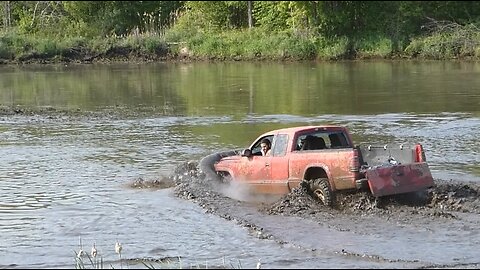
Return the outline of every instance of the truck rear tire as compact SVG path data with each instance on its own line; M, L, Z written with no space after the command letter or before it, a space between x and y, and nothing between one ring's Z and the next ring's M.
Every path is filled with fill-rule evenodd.
M329 206L329 207L333 206L334 200L334 193L330 187L330 185L328 179L324 178L321 178L317 179L311 180L310 185L310 190L315 198L319 199L325 206Z

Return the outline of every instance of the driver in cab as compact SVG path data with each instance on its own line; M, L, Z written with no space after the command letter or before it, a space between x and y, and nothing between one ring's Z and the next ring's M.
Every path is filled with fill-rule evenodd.
M269 140L265 138L265 139L262 140L260 146L261 146L261 150L262 156L268 156L270 155L271 145L270 140Z

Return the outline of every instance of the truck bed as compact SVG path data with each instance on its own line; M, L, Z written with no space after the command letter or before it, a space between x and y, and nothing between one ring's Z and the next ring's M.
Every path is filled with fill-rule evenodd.
M390 145L362 145L358 147L361 158L362 170L367 180L370 191L375 197L418 191L433 186L433 179L427 163L423 161L418 161L417 153L418 145L414 144L404 145L406 144L392 144Z

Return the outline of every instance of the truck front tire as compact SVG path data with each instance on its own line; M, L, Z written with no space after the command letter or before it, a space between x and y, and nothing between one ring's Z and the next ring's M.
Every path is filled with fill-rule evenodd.
M321 179L315 179L310 181L310 192L311 190L313 196L321 201L325 206L329 206L329 207L333 206L334 200L334 193L330 187L330 185L328 179L324 178L319 178Z
M224 184L230 184L232 180L232 179L231 175L227 172L217 172L217 177L218 181Z

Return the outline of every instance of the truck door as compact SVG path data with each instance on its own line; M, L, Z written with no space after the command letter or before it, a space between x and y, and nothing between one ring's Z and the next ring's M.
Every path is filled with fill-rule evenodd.
M286 134L278 134L275 138L274 144L272 148L271 154L272 156L270 160L270 175L271 175L270 179L265 179L263 185L264 183L265 188L269 193L278 194L284 194L289 192L288 179L288 160L287 149L289 140L289 136Z
M270 135L258 139L251 149L252 153L252 156L242 158L240 169L240 173L244 176L244 180L250 182L251 184L258 185L264 181L271 178L271 169L270 165L272 156L262 156L261 152L260 143L264 138L269 139L272 143L274 136Z
M263 181L271 178L271 173L270 164L271 156L250 156L252 157L242 159L241 171L244 171L245 180L253 183Z
M287 134L279 134L276 138L274 146L272 150L272 157L270 166L271 168L271 179L275 181L281 180L285 180L285 184L288 177L288 158L286 155L288 144L289 139Z

